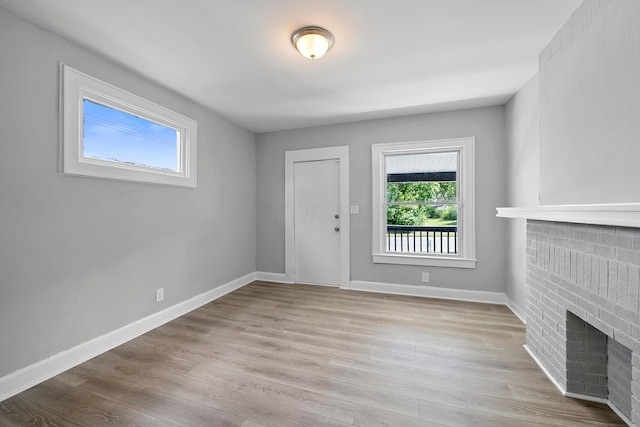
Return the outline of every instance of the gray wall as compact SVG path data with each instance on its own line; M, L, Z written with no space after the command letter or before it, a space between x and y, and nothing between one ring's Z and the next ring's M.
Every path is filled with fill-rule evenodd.
M563 27L540 56L541 116L541 165L540 196L542 204L638 202L640 197L640 108L640 0L586 0Z
M251 272L255 271L255 136L195 104L0 9L0 236L0 376L4 375L113 330ZM58 61L198 120L198 189L192 189L62 176L58 174ZM165 287L165 302L154 304L154 289Z
M285 252L284 233L284 154L286 150L346 145L350 146L350 189L351 205L360 205L360 215L351 215L351 279L400 284L421 285L421 271L430 271L430 285L461 289L496 291L504 292L505 247L505 221L495 217L495 208L505 204L505 137L504 108L500 106L451 112L413 116L260 134L256 135L257 149L257 269L264 272L284 273ZM371 208L372 204L371 145L377 143L440 139L476 136L476 205L477 269L465 269L373 264L371 242Z
M539 148L539 79L536 73L506 105L505 114L507 141L506 152L507 158L506 163L507 167L506 198L507 206L521 207L538 205L540 159ZM506 293L513 302L526 311L526 219L504 219L507 227L506 278Z

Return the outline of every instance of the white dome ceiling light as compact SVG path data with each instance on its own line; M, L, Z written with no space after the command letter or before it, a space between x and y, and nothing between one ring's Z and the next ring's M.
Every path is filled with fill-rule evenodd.
M295 31L291 37L291 42L302 55L307 58L313 60L318 59L324 55L333 45L334 41L333 35L327 30L321 27L315 26L306 26Z

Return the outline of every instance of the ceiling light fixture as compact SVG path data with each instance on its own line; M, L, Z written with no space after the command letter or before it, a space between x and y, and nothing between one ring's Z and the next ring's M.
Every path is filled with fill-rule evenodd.
M332 34L326 29L316 26L306 26L295 31L291 37L291 41L294 46L304 57L314 60L321 57L333 46L334 38Z

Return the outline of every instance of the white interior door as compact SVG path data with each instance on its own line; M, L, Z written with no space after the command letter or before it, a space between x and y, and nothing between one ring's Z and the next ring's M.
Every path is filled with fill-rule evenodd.
M294 281L301 283L305 283L340 286L340 162L336 159L331 160L307 161L294 163Z

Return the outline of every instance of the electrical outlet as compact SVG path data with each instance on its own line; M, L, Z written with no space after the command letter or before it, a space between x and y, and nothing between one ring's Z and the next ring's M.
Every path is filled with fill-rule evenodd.
M160 302L164 300L164 288L158 288L160 289L156 289L155 295L155 299L156 303Z
M429 276L429 272L422 272L422 282L428 283L430 279Z

